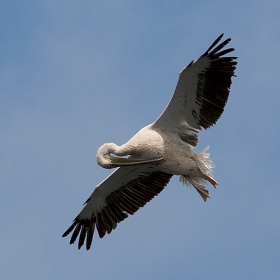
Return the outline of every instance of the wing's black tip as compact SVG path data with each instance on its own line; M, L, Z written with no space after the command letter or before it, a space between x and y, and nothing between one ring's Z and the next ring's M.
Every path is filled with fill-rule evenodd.
M80 232L82 225L81 223L78 223L74 231L70 240L70 244L75 244L73 243L77 240L76 239Z
M224 33L222 33L210 46L203 55L207 55L212 48L221 40L224 35Z
M201 57L206 56L213 55L217 56L217 57L233 51L235 50L232 48L228 49L223 52L226 52L222 54L222 52L220 53L217 52L220 50L228 44L231 40L231 38L226 39L226 40L221 43L214 49L213 49L221 40L224 34L223 32L211 45Z
M87 231L87 229L86 225L83 224L81 229L78 245L78 249L79 249L83 246L85 239Z
M87 233L86 245L86 249L89 250L91 246L93 238L94 231L95 227L95 223L90 223Z
M74 223L66 230L62 236L62 237L66 237L71 231L72 233L72 231L76 226L78 222L76 219L72 222Z

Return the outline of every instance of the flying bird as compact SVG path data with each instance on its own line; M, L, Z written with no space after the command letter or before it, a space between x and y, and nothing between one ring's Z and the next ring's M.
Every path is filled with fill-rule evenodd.
M230 38L219 44L223 34L221 34L197 61L191 61L189 65L180 72L179 79L173 96L167 107L155 122L143 128L126 143L120 146L113 143L105 143L97 150L97 163L105 169L118 168L98 185L87 200L84 207L63 235L63 238L73 231L70 241L72 245L79 235L78 249L80 249L86 241L86 250L91 248L95 227L101 239L106 233L110 234L122 220L133 214L161 192L169 182L173 175L180 175L180 181L188 186L193 185L205 202L210 196L206 188L207 182L216 187L217 183L212 174L214 164L207 152L208 147L199 153L195 153L193 149L198 143L199 130L208 128L215 124L222 114L228 99L230 88L236 67L238 57L224 56L227 54L233 52L233 48L223 49L231 40Z

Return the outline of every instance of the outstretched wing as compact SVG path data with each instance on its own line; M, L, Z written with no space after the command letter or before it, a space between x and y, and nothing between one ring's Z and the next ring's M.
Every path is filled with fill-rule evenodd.
M101 239L106 233L110 234L112 230L116 228L118 223L119 223L129 216L128 214L133 215L139 208L144 206L148 202L155 196L159 194L169 182L172 176L172 175L158 171L158 170L151 166L134 167L123 167L119 168L115 171L107 178L97 186L85 204L86 204L80 213L74 220L72 224L63 235L63 238L73 231L70 241L70 245L74 243L79 234L78 250L81 248L86 240L86 250L90 249L95 228L96 227Z
M196 129L206 129L215 124L222 114L228 99L231 84L231 80L234 75L234 71L237 63L236 61L237 57L225 57L223 56L235 50L233 48L223 49L231 40L230 38L217 45L223 36L223 34L218 37L208 49L197 61L193 61L185 68L181 71L177 85L173 96L168 106L154 124L155 127L178 129L182 131L182 136L184 139L184 130L188 131L190 126Z

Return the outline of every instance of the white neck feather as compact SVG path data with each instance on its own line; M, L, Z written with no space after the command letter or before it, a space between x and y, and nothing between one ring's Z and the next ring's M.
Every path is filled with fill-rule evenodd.
M96 156L98 165L99 165L104 168L112 168L111 163L108 156L111 154L109 153L115 153L118 147L119 146L114 143L105 143L98 149L97 154Z

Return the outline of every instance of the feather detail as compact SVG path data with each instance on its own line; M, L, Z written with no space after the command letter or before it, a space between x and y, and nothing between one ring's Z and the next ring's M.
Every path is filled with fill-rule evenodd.
M218 184L217 183L213 177L213 170L215 166L215 165L210 157L210 153L207 153L209 146L207 146L195 156L197 158L196 162L198 166L201 171L201 176L199 176L181 175L179 181L186 185L187 186L193 186L198 192L202 197L205 202L210 196L209 191L205 188L208 180L214 187Z

